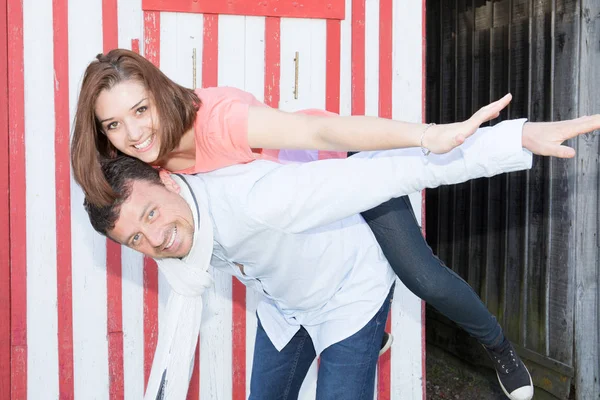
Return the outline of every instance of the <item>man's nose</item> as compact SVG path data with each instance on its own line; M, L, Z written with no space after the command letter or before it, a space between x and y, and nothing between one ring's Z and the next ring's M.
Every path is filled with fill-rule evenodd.
M160 229L153 227L149 227L146 231L145 235L149 243L152 247L159 247L163 244L164 240L164 233L162 229Z

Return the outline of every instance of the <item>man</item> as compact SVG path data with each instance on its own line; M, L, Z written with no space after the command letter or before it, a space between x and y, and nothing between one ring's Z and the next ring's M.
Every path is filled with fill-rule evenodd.
M266 298L258 307L259 320L251 382L251 399L270 399L285 393L294 398L316 354L321 356L316 398L333 399L362 399L372 397L376 363L394 282L394 275L366 222L357 214L391 198L422 189L531 167L532 155L524 147L549 154L564 140L599 126L591 126L587 120L566 128L572 132L549 129L549 136L541 129L523 129L523 121L510 121L479 131L463 145L446 154L425 157L419 149L362 153L345 160L328 160L304 164L282 165L264 161L234 166L202 175L185 177L163 175L138 160L121 158L105 163L103 169L109 183L120 197L113 205L100 208L87 205L90 220L96 230L114 240L155 258L174 290L168 304L166 329L161 332L146 397L153 398L159 391L160 377L166 382L164 392L167 399L185 398L200 321L201 303L199 296L211 282L206 270L209 263L235 276L246 285L260 291ZM530 399L534 393L530 381L504 390L514 398Z

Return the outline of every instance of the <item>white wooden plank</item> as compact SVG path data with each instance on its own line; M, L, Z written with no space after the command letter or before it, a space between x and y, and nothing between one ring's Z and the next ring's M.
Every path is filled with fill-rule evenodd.
M325 81L326 59L326 24L324 20L293 19L281 18L281 58L280 108L287 111L292 111L311 108L325 109ZM297 51L299 53L298 74L298 90L297 99L294 98L295 78L295 57ZM302 36L297 34L303 32Z
M366 0L365 5L365 52L364 56L365 64L365 115L372 116L379 116L379 21L379 0Z
M245 17L241 16L221 15L219 18L219 22L218 26L219 30L218 55L218 86L230 86L243 89L245 85L245 50L240 45L245 42Z
M117 6L118 30L118 44L119 48L131 49L131 43L132 39L139 39L140 53L143 54L143 14L141 6L142 0L118 0Z
M122 245L122 318L123 340L123 362L124 398L128 400L139 399L143 397L144 387L144 342L143 319L143 255ZM141 7L141 0L119 0L117 9L118 17L118 44L120 48L131 49L132 39L139 39L140 53L143 54L143 13Z
M73 323L74 389L76 398L108 398L108 370L106 268L106 240L94 231L82 206L84 197L79 187L72 180L71 187L71 207L73 298ZM87 2L69 1L69 61L71 122L73 120L82 77L86 67L102 50L102 2L98 0Z
M232 316L231 288L232 276L210 268L209 271L214 279L214 285L204 293L204 307L200 337L201 341L200 359L200 398L205 399L230 399L232 383L231 378L232 354L231 320Z
M600 136L597 132L577 138L577 192L576 235L575 239L577 260L575 277L576 281L575 310L575 353L577 365L575 372L576 398L579 400L600 398L600 259L598 235L600 227ZM597 43L600 36L600 4L593 0L582 0L581 7L587 16L596 16L581 19L581 43L579 106L579 115L592 115L600 110L600 101L597 88L600 83L600 76L598 69L600 58Z
M143 254L122 246L122 296L123 343L124 395L127 400L139 399L143 397L144 389L144 344L143 299Z
M351 115L352 93L351 70L351 46L352 40L351 29L352 7L352 0L345 0L345 6L346 18L341 23L341 42L340 81L340 115Z
M167 76L184 87L193 88L194 84L194 61L193 56L194 48L196 51L196 86L199 87L201 78L201 61L203 37L203 16L198 14L182 13L169 13L163 12L161 15L161 55L160 68Z
M27 342L28 394L31 398L58 397L58 373L56 285L56 239L54 155L54 79L52 65L53 55L52 2L48 0L38 1L28 0L23 2L24 77L26 168L26 204L27 272Z
M180 79L183 75L178 64L179 40L178 33L179 29L178 24L178 13L161 12L160 31L160 53L159 66L161 70L167 77L180 84L182 83ZM166 305L171 288L163 274L159 272L158 277L158 313L159 333L164 323Z
M393 48L392 115L394 119L415 122L421 122L422 76L423 71L421 47L421 36L422 6L420 2L404 3L393 2ZM392 331L396 339L392 349L392 379L391 398L421 399L423 394L422 367L421 300L412 294L398 281L392 309ZM420 192L410 195L415 215L421 216Z
M245 83L244 90L250 92L260 101L264 101L265 59L265 18L261 17L246 17L245 20ZM263 296L255 290L248 289L246 295L246 395L250 393L251 374L254 352L254 348L257 324L256 309Z
M231 372L232 360L232 336L231 332L232 316L232 276L210 268L215 281L214 286L204 295L205 303L201 333L201 351L200 392L201 398L231 398L232 376ZM244 43L245 22L244 17L236 16L219 16L218 71L218 86L225 86L244 87L244 54L239 50L238 43Z
M171 46L175 45L177 48L176 58L178 67L178 74L175 80L180 84L189 88L201 87L202 68L202 64L201 60L203 47L203 15L199 14L183 13L177 13L177 32L176 43L170 43ZM193 55L195 50L196 56L195 65ZM196 77L194 82L194 64Z

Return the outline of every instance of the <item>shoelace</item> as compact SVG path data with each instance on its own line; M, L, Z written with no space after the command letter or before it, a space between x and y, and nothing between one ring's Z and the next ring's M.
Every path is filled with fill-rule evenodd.
M491 351L492 356L493 360L499 364L501 372L508 374L516 370L519 366L519 364L513 350L510 346L503 346L503 348L496 351Z

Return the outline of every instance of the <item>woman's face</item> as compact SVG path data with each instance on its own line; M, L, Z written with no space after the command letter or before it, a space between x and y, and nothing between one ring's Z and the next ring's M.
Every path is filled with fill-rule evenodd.
M133 80L127 80L114 85L111 89L103 90L96 101L95 110L95 115L108 139L119 151L148 163L154 163L158 158L160 150L160 142L157 111L153 100L143 84Z

